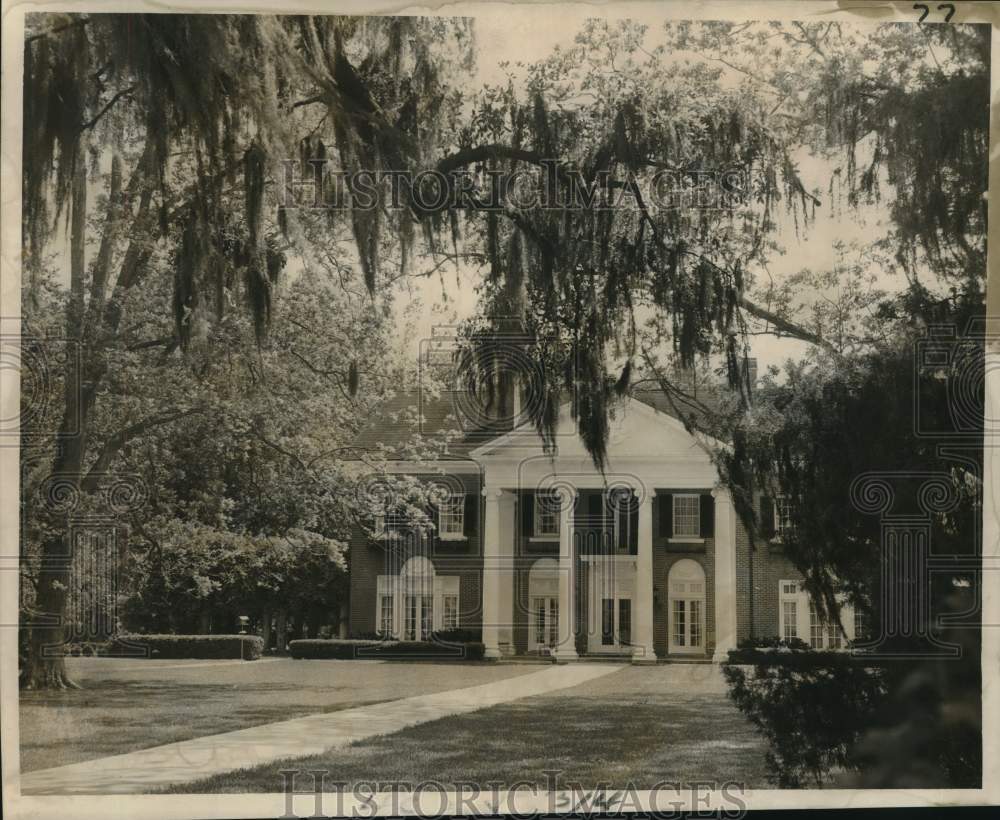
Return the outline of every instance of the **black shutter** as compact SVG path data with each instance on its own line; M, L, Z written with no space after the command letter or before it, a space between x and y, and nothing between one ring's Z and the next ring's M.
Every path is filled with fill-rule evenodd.
M669 538L673 536L673 524L672 515L673 509L672 494L658 494L656 498L659 508L659 523L660 527L659 536L662 538Z
M475 535L477 531L479 504L479 498L477 494L471 492L467 492L464 497L464 533L467 538Z
M714 521L715 517L714 504L714 497L710 494L701 494L700 499L700 535L704 538L710 538L714 536Z
M772 498L762 494L760 504L761 533L765 539L769 539L773 538L775 534L774 525L774 504Z
M603 536L603 531L605 527L604 514L604 494L600 491L587 492L586 499L586 517L585 528L601 533L597 536L598 544Z
M532 492L525 491L521 493L520 499L522 503L522 514L521 518L522 526L521 531L523 537L530 537L534 534L533 530L534 518L534 497Z

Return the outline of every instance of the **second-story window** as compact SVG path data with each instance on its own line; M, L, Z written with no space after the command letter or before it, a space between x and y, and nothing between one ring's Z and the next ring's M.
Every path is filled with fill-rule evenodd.
M548 537L559 537L559 500L555 495L539 493L535 498L534 509L534 536L543 538Z
M775 500L774 509L774 532L777 537L781 537L790 533L794 529L792 516L793 508L792 501L783 495L779 495Z
M453 495L438 504L438 528L439 536L444 539L464 537L464 495Z
M700 517L700 497L695 494L673 494L673 537L697 537L701 536Z

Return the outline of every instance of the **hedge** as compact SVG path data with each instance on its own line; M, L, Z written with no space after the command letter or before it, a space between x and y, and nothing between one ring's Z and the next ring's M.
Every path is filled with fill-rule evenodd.
M263 638L253 635L155 635L136 634L119 636L108 643L108 654L136 655L138 649L140 656L158 659L232 659L255 660L261 657L264 647Z
M454 644L426 641L397 641L354 639L302 639L289 642L289 654L296 659L362 659L375 658L384 660L403 659L410 660L423 658L435 660L483 660L485 648L482 642L465 642Z
M878 665L877 661L860 653L856 654L847 649L839 651L829 650L819 650L783 647L742 647L728 652L728 664L740 665L782 666L792 668L810 669L820 667L867 666Z

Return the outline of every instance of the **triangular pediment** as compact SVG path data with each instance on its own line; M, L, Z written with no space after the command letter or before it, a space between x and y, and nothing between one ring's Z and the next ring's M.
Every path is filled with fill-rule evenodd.
M700 458L709 459L705 449L677 418L658 411L641 401L630 397L616 406L609 423L608 460L612 464L619 460L646 460L660 458L667 460ZM473 458L482 459L526 457L543 452L543 441L529 422L475 449L471 454ZM590 458L577 431L577 423L572 417L570 402L566 402L561 407L553 457L572 460Z

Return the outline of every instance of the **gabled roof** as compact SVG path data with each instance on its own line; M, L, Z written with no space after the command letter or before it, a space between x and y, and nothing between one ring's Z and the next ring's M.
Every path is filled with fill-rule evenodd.
M463 394L447 390L436 396L417 391L403 391L388 399L354 441L354 447L379 451L389 460L411 460L416 449L431 448L440 460L469 460L473 451L487 443L510 432L510 424L486 429L465 424L469 429L463 429ZM681 421L684 414L698 426L705 416L705 411L716 412L725 405L725 390L703 388L698 395L698 404L675 397L674 403L659 389L636 390L631 397L658 412Z

